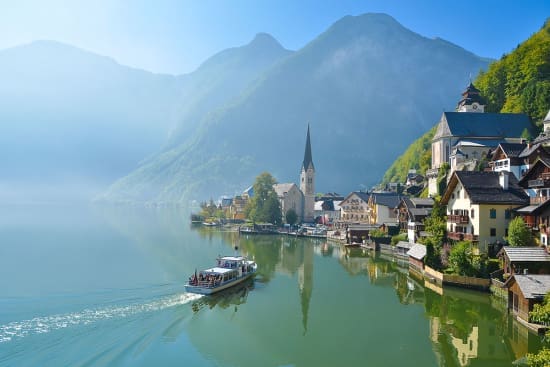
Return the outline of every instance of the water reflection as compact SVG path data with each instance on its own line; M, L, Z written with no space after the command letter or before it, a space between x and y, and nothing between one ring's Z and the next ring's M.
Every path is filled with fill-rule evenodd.
M368 252L362 249L348 249L323 241L281 236L267 236L241 235L237 232L198 227L188 230L187 214L163 210L144 216L141 212L133 214L114 212L105 214L113 226L132 238L165 269L172 279L184 280L195 267L210 265L215 257L238 246L242 253L254 258L260 267L255 281L217 296L205 297L190 305L195 316L190 320L174 320L167 332L170 338L177 339L180 333L187 332L193 344L205 355L210 355L222 365L243 365L242 361L232 359L228 354L231 348L238 348L239 342L233 341L221 350L213 350L209 345L209 333L219 330L232 330L257 349L255 361L262 365L261 353L269 354L273 364L315 365L307 362L311 353L307 351L328 342L323 339L338 334L346 343L350 357L354 355L351 348L362 349L364 338L378 338L385 333L392 334L391 338L398 339L396 333L410 335L401 341L401 348L417 348L424 365L431 365L424 354L430 352L439 366L509 366L511 362L539 349L541 338L530 333L510 317L501 303L487 294L439 287L410 275L401 260ZM420 309L424 316L423 320L414 320L416 329L398 330L387 330L388 317L398 318L402 324L410 323L416 309ZM431 352L419 347L422 326L426 328L427 339L431 344ZM346 315L339 315L341 306L354 310L346 324L339 324ZM394 309L399 315L385 312L393 307L390 299L384 298L388 290L401 309ZM389 345L379 352L390 358L395 352ZM319 350L319 358L325 363L331 358L324 350ZM372 350L369 356L371 363L376 357L376 352ZM301 353L293 348L294 343L305 350ZM218 310L221 314L217 312L204 317L209 310ZM294 334L293 324L299 327L299 333ZM358 330L349 331L355 324Z

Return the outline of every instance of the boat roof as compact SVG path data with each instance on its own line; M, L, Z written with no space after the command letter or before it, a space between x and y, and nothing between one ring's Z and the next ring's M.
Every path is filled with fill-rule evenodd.
M224 256L219 258L222 260L235 261L239 261L244 259L244 257L242 256Z
M216 267L207 269L201 271L201 273L211 273L222 274L236 270L232 268L225 268Z

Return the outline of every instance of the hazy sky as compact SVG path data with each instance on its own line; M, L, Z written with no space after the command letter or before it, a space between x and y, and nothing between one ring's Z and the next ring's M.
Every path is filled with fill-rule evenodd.
M6 48L40 39L51 39L71 44L104 55L113 57L120 63L152 71L179 74L192 71L206 59L222 49L246 44L259 32L271 33L286 48L294 50L299 49L345 15L357 15L369 12L381 12L389 14L406 27L427 37L441 37L481 56L496 58L510 51L540 28L546 18L550 16L550 0L487 0L465 1L425 0L218 0L32 0L0 0L0 49Z

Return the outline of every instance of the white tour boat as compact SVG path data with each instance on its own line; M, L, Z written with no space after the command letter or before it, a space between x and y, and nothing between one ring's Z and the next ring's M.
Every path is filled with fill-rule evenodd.
M186 291L201 294L211 294L229 288L242 282L251 277L256 273L257 267L255 261L249 260L245 257L241 256L225 256L217 258L217 266L212 268L206 269L194 274L190 277L188 282L185 286Z

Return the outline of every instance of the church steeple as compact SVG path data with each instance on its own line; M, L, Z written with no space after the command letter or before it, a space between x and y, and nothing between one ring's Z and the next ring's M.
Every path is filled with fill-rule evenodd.
M457 112L484 112L485 102L483 98L481 97L480 92L470 81L470 84L462 94L462 99L458 102L457 107Z
M302 166L302 170L307 171L310 167L310 165L313 170L315 169L313 164L312 157L311 147L310 138L310 127L308 123L308 125L305 150L303 162Z
M303 221L308 222L312 222L314 219L315 187L315 170L312 158L312 153L310 137L310 128L308 123L308 127L306 141L305 152L300 174L300 189L304 197L303 214Z

